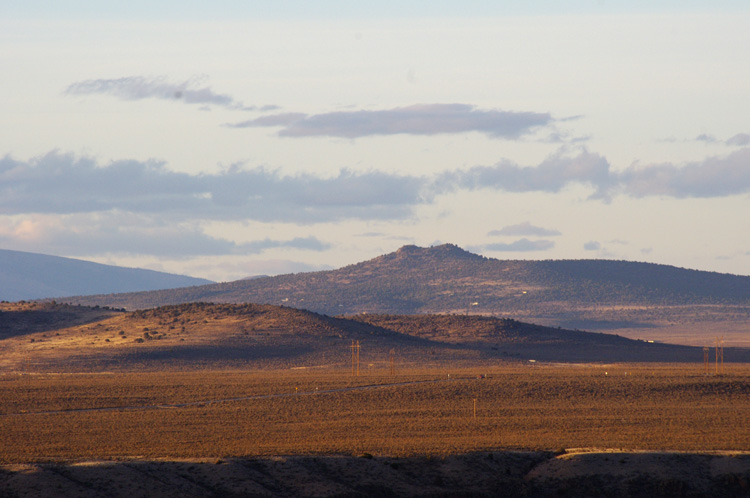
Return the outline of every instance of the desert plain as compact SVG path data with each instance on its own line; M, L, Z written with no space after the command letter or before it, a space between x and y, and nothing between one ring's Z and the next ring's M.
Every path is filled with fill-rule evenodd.
M570 496L707 495L746 496L750 475L750 367L741 348L717 350L634 341L608 334L567 333L505 320L452 316L411 318L383 317L334 318L271 306L194 304L135 312L54 304L3 304L3 369L0 375L0 491L8 496L64 495L69 496L467 496ZM607 349L640 351L648 361L608 361ZM603 354L583 362L575 355L598 350ZM556 349L561 356L554 361L542 358Z

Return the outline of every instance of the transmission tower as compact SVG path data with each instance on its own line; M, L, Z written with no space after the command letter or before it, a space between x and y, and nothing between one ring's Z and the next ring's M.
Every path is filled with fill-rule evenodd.
M719 373L724 374L724 341L723 337L716 336L715 357L716 364L715 368L717 376Z

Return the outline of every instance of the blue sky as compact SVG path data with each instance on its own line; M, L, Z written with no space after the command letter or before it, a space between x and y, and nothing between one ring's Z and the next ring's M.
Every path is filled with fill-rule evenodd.
M429 245L450 242L487 256L511 259L606 258L645 261L750 275L748 204L750 189L750 72L747 62L750 10L743 2L421 2L224 2L4 2L0 11L0 247L157 269L221 280L342 266L395 250L403 244Z

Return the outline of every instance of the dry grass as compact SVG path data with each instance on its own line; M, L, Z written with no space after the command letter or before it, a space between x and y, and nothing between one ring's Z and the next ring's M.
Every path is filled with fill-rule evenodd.
M743 428L750 417L750 365L730 365L725 376L702 376L699 365L498 366L486 371L431 369L398 373L397 377L365 376L353 379L347 371L290 370L267 372L236 371L53 375L0 376L0 432L3 436L0 462L138 458L197 458L234 456L373 453L386 455L445 454L491 449L546 449L593 447L639 450L750 450L750 433ZM393 382L437 381L350 391L322 392L327 390ZM267 394L293 394L296 387L302 394L211 403L216 400ZM205 402L182 407L158 408L154 405ZM478 373L489 375L486 379L475 379ZM477 417L472 411L477 399Z
M17 310L0 302L0 372L118 372L179 370L278 369L306 366L344 367L350 360L350 344L354 339L362 342L362 360L366 367L376 370L387 369L391 349L403 365L420 366L496 364L500 361L537 360L591 362L692 362L702 360L702 349L634 341L606 334L595 334L524 324L514 320L475 316L386 316L370 315L346 318L333 318L293 309L266 305L192 304L127 313L51 304L27 304ZM727 362L750 362L750 349L734 349L726 353Z

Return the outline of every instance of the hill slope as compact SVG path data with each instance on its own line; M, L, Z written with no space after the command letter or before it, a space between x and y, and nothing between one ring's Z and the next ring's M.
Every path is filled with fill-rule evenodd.
M539 326L513 320L482 316L439 315L402 316L398 315L360 315L353 317L330 317L307 311L273 305L192 303L131 312L48 303L0 303L0 370L23 370L27 361L35 371L148 370L239 367L244 368L345 367L351 364L351 344L360 341L363 367L384 370L394 354L402 366L481 364L523 360L578 362L604 361L696 362L703 352L698 348L643 342L609 334L583 332ZM727 361L748 361L750 350L727 352Z
M13 301L47 298L75 295L103 294L155 290L208 284L208 280L142 269L127 268L100 264L76 259L0 249L0 300Z
M750 323L750 277L683 269L664 265L608 260L532 261L497 260L473 254L452 245L427 248L406 246L395 252L337 270L279 276L166 291L71 299L70 302L128 307L132 309L195 301L228 302L251 302L288 305L330 315L363 313L417 314L424 313L463 313L501 315L547 325L598 330L619 329L645 329L664 326L729 321L741 324Z

